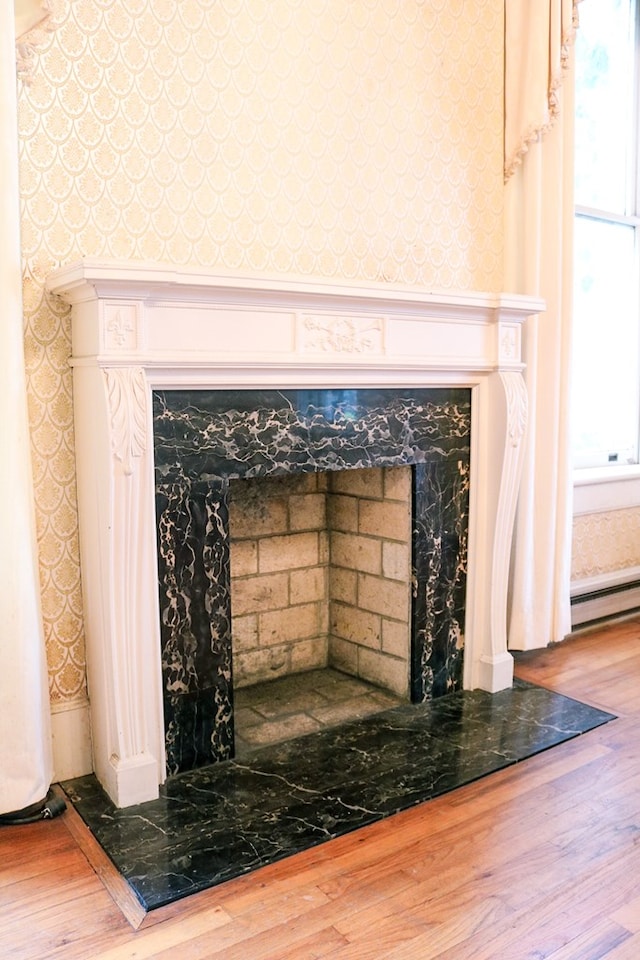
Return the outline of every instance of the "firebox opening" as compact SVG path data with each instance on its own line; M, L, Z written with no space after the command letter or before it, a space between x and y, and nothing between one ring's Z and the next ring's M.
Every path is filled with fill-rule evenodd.
M251 747L284 740L389 708L410 698L411 568L411 514L412 468L404 466L307 473L230 481L229 511L235 739L236 755Z
M356 672L358 680L391 686L394 693L420 703L459 689L462 683L470 458L470 391L415 387L406 393L400 389L252 391L167 391L154 393L154 447L156 486L157 548L166 769L168 775L233 757L235 727L234 676L248 687L285 669L287 660L301 674L317 663L336 664L331 669ZM236 548L231 557L230 490L249 480L257 482L244 488L253 506L235 526ZM281 491L287 476L303 487L269 505L259 488L260 480L274 481ZM326 529L297 509L298 497L330 519ZM259 537L260 523L276 523L275 539ZM401 467L406 469L402 497L396 490ZM260 670L242 664L248 649ZM233 590L231 565L242 588ZM234 617L238 652L233 656Z

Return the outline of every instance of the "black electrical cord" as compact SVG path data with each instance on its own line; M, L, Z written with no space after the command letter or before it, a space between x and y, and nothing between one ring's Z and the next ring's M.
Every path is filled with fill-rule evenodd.
M0 815L0 826L7 825L17 825L33 823L42 820L51 819L61 814L66 808L65 800L58 796L50 788L45 799L37 803L17 811L6 814Z

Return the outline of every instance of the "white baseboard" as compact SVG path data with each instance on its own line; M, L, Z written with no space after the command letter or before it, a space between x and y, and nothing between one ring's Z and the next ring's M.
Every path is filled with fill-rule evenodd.
M597 620L621 615L635 609L640 609L640 566L621 571L573 582L571 586L571 614L572 628Z
M51 720L54 775L54 783L91 773L93 768L89 712L88 700L83 700L51 705Z

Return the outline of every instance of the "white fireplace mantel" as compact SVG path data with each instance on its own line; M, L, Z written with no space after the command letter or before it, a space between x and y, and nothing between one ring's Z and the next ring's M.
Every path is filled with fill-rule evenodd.
M48 279L47 290L72 305L72 353L81 557L95 772L116 805L125 806L155 797L165 777L154 495L151 390L166 388L199 389L463 386L472 390L471 492L466 617L464 686L493 692L511 685L514 665L507 649L506 612L509 556L526 421L526 393L522 376L521 331L524 319L545 309L540 299L512 295L428 290L391 284L238 274L158 264L86 259L55 271Z

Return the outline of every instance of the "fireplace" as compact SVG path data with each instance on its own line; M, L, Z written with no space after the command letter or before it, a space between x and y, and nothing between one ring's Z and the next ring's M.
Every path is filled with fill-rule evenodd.
M125 806L155 797L167 774L228 757L233 752L232 633L228 507L230 486L250 478L356 473L360 467L410 470L413 505L410 685L413 700L429 699L461 686L496 691L512 684L512 662L505 637L509 548L527 412L519 344L522 321L544 305L532 298L476 293L435 293L417 288L211 273L159 264L86 260L57 271L49 278L48 289L72 304L74 395L81 552L95 772L116 805Z
M412 608L409 655L411 700L421 702L461 687L462 680L470 438L470 391L440 388L350 389L159 391L153 393L154 446L160 597L160 620L167 769L172 774L233 756L233 721L232 591L230 574L229 483L232 479L282 476L327 470L333 474L365 468L412 465ZM355 590L364 595L368 622L354 614L358 604L335 603L336 632L357 651L367 648L369 677L399 658L386 654L382 628L397 626L391 585L375 566L375 550L383 551L371 535L373 522L396 521L397 506L368 499L359 509L359 546L371 549L370 572L359 571ZM268 542L261 543L259 563L266 575L284 566L276 554L295 545L306 552L301 567L319 565L321 550L316 531L278 537L270 551ZM313 605L296 604L288 611L295 619L314 614ZM263 612L276 636L286 615L281 608L279 618ZM395 583L395 604L402 597L402 584ZM357 570L356 558L342 568ZM343 645L342 667L349 656ZM409 577L404 585L408 600Z

